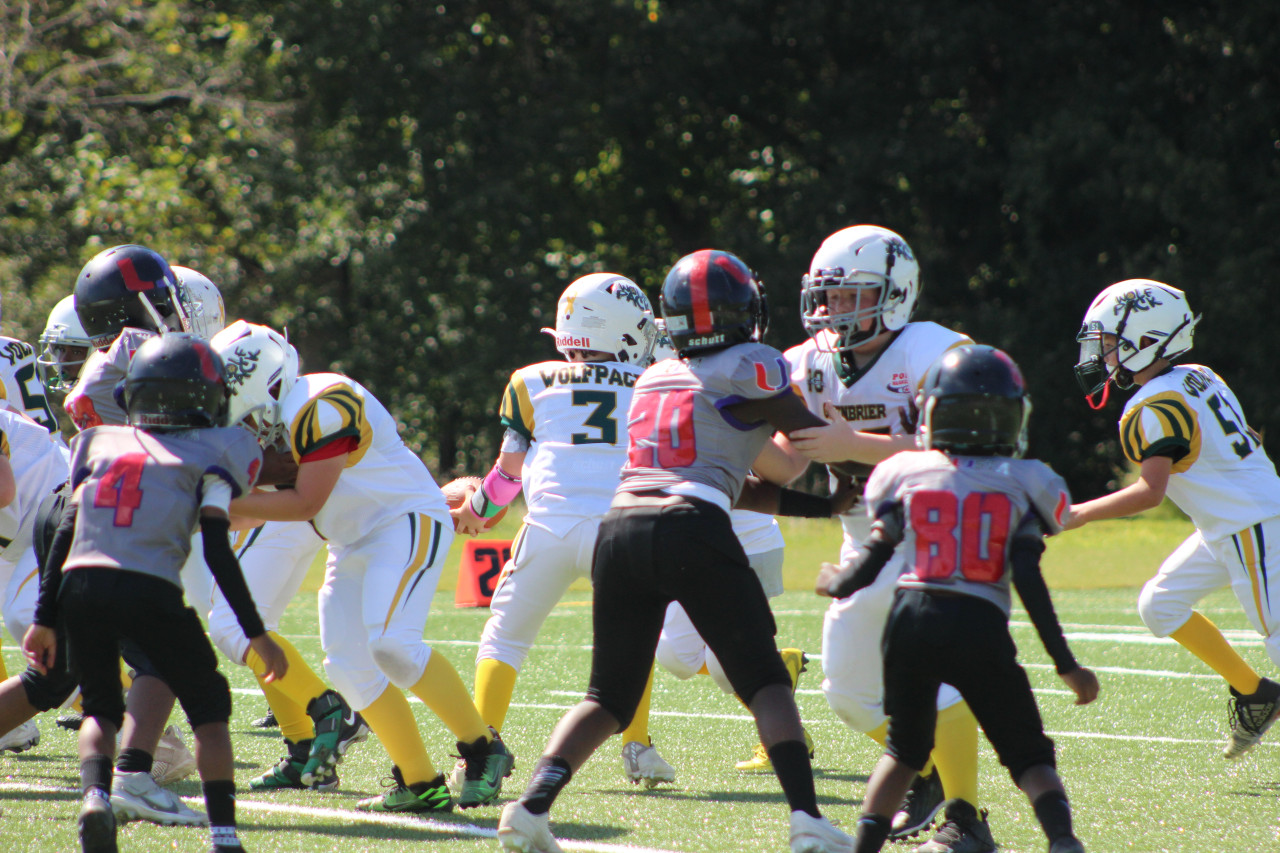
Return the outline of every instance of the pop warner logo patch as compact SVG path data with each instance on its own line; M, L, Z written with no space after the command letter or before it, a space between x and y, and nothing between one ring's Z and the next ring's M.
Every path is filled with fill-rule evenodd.
M781 359L775 359L771 365L778 370L778 379L776 383L771 380L769 374L769 365L759 362L754 363L756 382L757 386L762 390L768 392L777 392L788 386L788 372L786 363Z
M911 394L911 386L908 375L904 372L895 372L886 387L891 392L899 394Z

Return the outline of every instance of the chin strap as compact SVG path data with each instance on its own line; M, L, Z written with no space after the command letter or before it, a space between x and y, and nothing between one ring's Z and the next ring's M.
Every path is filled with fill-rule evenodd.
M1109 398L1109 392L1113 380L1109 377L1104 384L1100 392L1094 392L1101 394L1101 398L1095 401L1095 394L1086 395L1087 404L1095 411L1100 410L1106 406Z

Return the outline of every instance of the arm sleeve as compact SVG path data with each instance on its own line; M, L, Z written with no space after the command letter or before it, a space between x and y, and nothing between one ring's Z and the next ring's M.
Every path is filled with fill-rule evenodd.
M34 623L46 627L55 627L57 619L57 602L62 576L62 568L71 546L77 513L77 503L68 503L43 563L40 567L40 579L37 603L33 619Z
M858 554L833 580L828 587L828 593L834 598L844 598L872 584L889 561L903 537L902 519L900 505L896 504L892 508L880 515L872 526L871 532Z
M1024 524L1011 543L1010 558L1012 566L1014 585L1024 606L1059 674L1075 671L1078 665L1065 639L1040 568L1040 558L1045 548L1037 521L1033 526Z
M265 628L244 579L239 564L231 547L228 533L230 524L229 519L203 516L200 520L205 561L233 611L246 637L253 638L265 633Z

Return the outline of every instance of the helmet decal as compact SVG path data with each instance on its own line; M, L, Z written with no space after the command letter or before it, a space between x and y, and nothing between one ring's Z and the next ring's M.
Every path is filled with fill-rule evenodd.
M261 349L251 351L240 346L236 346L230 354L224 357L224 362L226 366L228 384L235 386L243 385L252 375L258 367L261 356Z
M201 371L205 378L215 382L223 379L218 370L215 364L213 354L207 344L201 342L192 346L196 353L200 363Z
M157 280L144 280L138 274L132 258L124 257L116 261L117 267L120 271L126 287L129 291L140 292L154 290L157 286Z

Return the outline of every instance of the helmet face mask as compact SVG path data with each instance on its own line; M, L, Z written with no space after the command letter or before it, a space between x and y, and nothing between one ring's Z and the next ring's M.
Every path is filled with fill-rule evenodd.
M168 331L186 331L189 327L184 307L178 293L176 277L165 258L141 245L127 244L105 250L92 258L78 274L75 285L75 309L85 332L97 348L108 347L124 328L133 327L160 333Z
M886 332L899 330L911 319L919 294L919 269L913 252L904 239L891 230L869 225L855 225L830 235L815 254L808 273L802 278L801 315L806 331L824 351L844 352L856 348Z
M299 363L297 352L284 335L268 327L239 320L214 336L209 343L225 363L227 380L231 394L229 419L232 424L240 424L253 431L263 446L278 445L285 436L287 425L281 421L280 404L292 389L298 379Z
M558 300L555 329L543 328L543 332L555 336L557 350L568 359L572 353L585 351L603 353L611 360L648 366L652 361L652 353L659 336L651 305L639 286L626 277L611 273L595 273L578 278L567 287Z
M189 330L207 340L225 327L225 304L219 288L206 276L196 270L183 266L173 265L172 269L177 281L177 290L186 312Z
M1116 283L1102 291L1089 306L1076 339L1080 345L1079 358L1074 370L1080 388L1091 398L1113 381L1122 390L1133 386L1133 376L1162 359L1170 361L1192 349L1194 328L1201 317L1192 314L1183 291L1160 282L1143 279L1132 279Z
M962 455L1022 456L1027 447L1027 428L1031 405L1020 369L1006 353L992 347L981 345L966 345L946 351L926 372L917 400L921 415L920 443L922 447Z
M716 250L701 250L682 257L669 271L662 288L661 305L665 329L676 352L682 357L706 353L742 343L762 340L767 328L768 310L763 285L742 260L727 252Z
M94 348L83 328L76 313L73 295L61 299L50 312L45 328L39 337L36 370L40 381L48 393L64 393L71 390L78 378L81 368Z
M226 426L228 422L230 395L222 362L206 341L192 334L178 333L151 338L139 346L130 362L122 387L122 396L128 424L149 431L168 431Z

